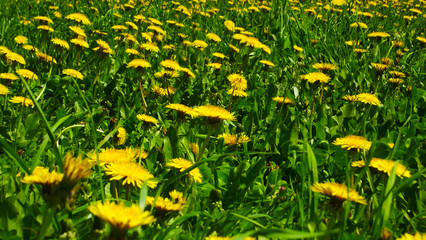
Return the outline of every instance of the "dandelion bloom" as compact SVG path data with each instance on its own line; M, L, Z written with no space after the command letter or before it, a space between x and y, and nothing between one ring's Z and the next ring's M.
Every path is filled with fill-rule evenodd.
M18 80L19 78L18 76L13 73L0 73L0 79L13 80Z
M237 90L232 88L228 90L227 93L228 94L233 96L242 97L246 97L248 96L247 93L241 90Z
M359 28L357 27L361 28L365 28L365 29L369 27L364 23L362 22L355 22L351 24L350 23L350 27L355 28Z
M225 57L225 55L221 53L217 52L214 52L212 55L221 59L224 59Z
M204 239L206 240L231 240L234 238L230 237L214 236L209 236Z
M404 80L401 78L389 78L388 77L387 82L394 84L400 84L404 83Z
M56 38L52 38L54 39L51 39L52 43L55 45L59 46L68 50L69 50L70 47L69 46L68 42L67 42L64 40Z
M44 30L48 32L54 32L54 29L51 27L47 25L40 25L36 28L39 29Z
M247 89L247 81L243 75L239 74L230 74L232 75L228 75L227 78L230 82L233 89L244 91Z
M52 24L54 23L52 19L48 17L44 16L37 16L32 19L37 20L38 20L38 21Z
M186 199L184 198L182 193L175 190L169 193L171 200L167 198L164 198L160 196L156 198L149 196L147 196L146 200L146 204L150 206L154 205L155 208L164 211L179 211L183 210L186 205Z
M78 46L86 48L89 48L89 44L84 40L76 38L72 39L71 38L70 42Z
M229 47L233 50L238 53L240 52L240 49L235 46L231 44L229 44Z
M20 76L27 79L32 80L38 80L38 76L33 72L27 69L20 69L16 70L16 73Z
M404 78L406 77L405 73L397 71L389 71L389 74L393 76L393 77Z
M148 42L150 43L145 43L140 45L140 48L144 49L148 51L155 52L159 52L159 47L155 45L157 44L153 43Z
M67 152L64 160L64 164L63 169L64 169L63 178L61 184L61 188L62 186L65 190L70 191L75 187L80 180L86 178L91 175L92 171L90 170L92 166L92 165L89 161L85 159L83 160L81 156L76 157L76 158L72 156L71 152Z
M416 40L420 41L421 43L426 44L426 38L425 37L421 37L419 36L415 38L417 39Z
M369 167L372 168L376 169L389 175L390 177L391 172L394 167L396 163L395 161L377 158L373 157L370 162ZM400 178L407 177L407 178L411 177L411 174L409 170L404 166L402 164L398 163L396 167L396 175L400 177ZM365 160L361 160L359 161L352 162L351 166L354 167L364 167L365 165Z
M166 166L168 166L176 168L180 170L180 172L182 172L189 168L193 165L193 163L185 159L181 158L173 158L175 159L171 159L170 162L166 163ZM202 176L198 168L194 168L188 173L187 174L191 177L192 177L195 182L200 183L202 182Z
M35 47L31 45L26 44L28 45L24 45L23 47L24 49L29 51L38 52L39 51L38 48Z
M286 97L275 97L271 100L278 102L279 103L290 104L294 105L295 103L294 101Z
M194 111L198 113L198 116L201 116L208 117L209 121L213 122L211 123L216 123L220 121L221 120L228 120L235 121L236 117L225 109L221 107L217 106L210 105L206 105L204 106L200 106L195 108Z
M90 25L92 24L88 18L83 14L79 13L73 13L68 15L64 18L67 19L73 20L80 23L81 23L85 25Z
M18 37L17 35L14 39L14 41L18 44L27 44L28 40L29 39L24 36L20 35Z
M104 166L105 174L111 176L110 180L119 180L123 179L122 185L131 185L136 186L140 188L142 187L143 182L147 182L147 184L150 188L154 188L157 186L158 182L154 180L151 180L155 177L151 174L141 165L135 162L130 162L123 161L119 162L113 162Z
M140 54L138 50L134 49L126 49L125 52L132 55L139 55Z
M104 221L109 223L113 228L112 232L117 234L124 239L125 236L128 230L142 225L147 225L152 223L157 220L147 211L143 211L139 205L133 204L129 207L127 207L121 202L117 204L113 202L107 201L104 203L99 202L89 205L88 209L90 212Z
M99 51L104 54L113 54L114 52L108 43L102 40L99 39L97 40L96 41L98 45L98 47L96 47L92 50Z
M339 68L334 64L328 63L317 63L313 65L313 68L326 72L330 71L331 70L335 70Z
M204 48L208 47L208 45L205 41L199 40L194 40L191 45L192 46L201 50L205 49Z
M389 34L385 32L372 32L368 34L367 37L377 38L381 38L390 37L390 34Z
M171 44L167 44L169 45L165 45L161 48L164 50L172 50L176 49L175 45Z
M332 79L329 76L321 72L313 72L308 74L302 75L301 74L301 78L304 80L306 80L310 83L314 83L318 81L322 83L327 83Z
M162 35L166 35L166 33L161 27L153 25L151 25L147 27L148 30L152 30Z
M267 66L273 67L276 65L270 61L266 60L260 60L259 62Z
M400 237L395 240L425 240L426 238L426 233L422 233L418 232L414 234L413 235L408 233L406 233Z
M166 68L172 69L176 71L180 71L181 69L180 65L176 61L169 59L167 59L162 61L161 60L160 65Z
M34 53L36 54L37 58L42 60L48 63L53 63L57 64L56 58L55 60L52 56L51 56L44 53L38 52Z
M79 36L83 37L83 38L87 37L87 36L82 28L81 28L77 26L69 26L69 29L73 32Z
M58 173L55 171L49 172L49 169L44 167L38 166L33 170L32 174L24 176L20 181L23 183L30 184L39 184L44 186L52 186L57 184L61 182L63 178L63 174L62 173Z
M250 138L247 136L243 134L238 135L228 134L225 133L223 134L218 135L218 138L223 138L226 145L231 145L229 146L236 145L241 145L242 143L246 143L250 141Z
M62 72L62 74L64 74L78 79L83 80L84 76L79 71L72 69L64 69Z
M175 91L176 89L169 86L165 89L160 87L156 85L152 88L153 91L159 95L164 96L169 96L175 94Z
M25 59L20 55L14 52L10 51L6 53L6 57L9 61L16 62L21 63L19 64L25 65L26 63Z
M360 93L362 94L357 94L356 96L358 100L358 101L362 102L366 104L376 105L380 105L381 103L381 102L374 94L366 93Z
M3 55L8 53L12 51L10 50L6 47L4 46L0 46L0 55Z
M356 95L346 95L342 98L345 100L353 102L357 102L358 101L358 97L357 99Z
M361 136L349 135L342 138L338 138L335 140L334 140L332 144L335 145L341 146L343 148L348 150L355 149L358 151L361 149L369 150L371 148L372 142L371 142L367 140L363 137Z
M125 24L129 26L135 30L137 31L138 30L138 26L134 23L129 21L126 21Z
M10 93L9 89L5 86L2 84L0 84L0 95L6 95Z
M184 73L191 78L195 78L196 77L195 75L190 69L181 67L180 70L180 71Z
M130 68L131 67L136 69L149 68L151 67L151 64L145 60L143 59L135 59L133 60L128 63L127 64L127 68Z
M157 125L159 121L155 118L151 116L143 114L137 114L137 116L136 116L138 120L146 122L155 124L156 125Z
M217 35L213 33L208 33L206 36L207 38L215 42L221 42L221 38Z
M367 52L367 50L358 48L356 48L352 50L357 54L360 55Z
M304 50L304 49L296 45L293 46L294 50L295 50L299 52L303 52Z
M355 202L366 205L368 203L367 202L363 196L359 195L359 193L352 189L349 189L349 193L346 186L338 183L328 182L324 182L326 183L316 183L312 185L310 187L313 192L317 192L330 197L331 198L340 202L346 201L350 201Z
M235 29L235 24L234 22L230 20L226 20L224 23L225 27L230 31L234 31Z
M197 116L197 114L192 108L182 104L177 103L174 103L166 105L166 108L172 109L187 115L191 115L189 116L193 117Z
M115 145L121 145L125 144L127 136L127 133L125 128L123 127L119 127L117 131L117 133L115 139L116 139L115 141Z
M131 162L136 160L140 155L143 160L147 157L148 153L142 151L142 153L139 149L129 148L121 149L117 149L107 148L98 153L99 161L100 165L103 166L106 164L108 164L116 162ZM95 151L93 151L87 155L88 159L93 163L97 163L97 155Z

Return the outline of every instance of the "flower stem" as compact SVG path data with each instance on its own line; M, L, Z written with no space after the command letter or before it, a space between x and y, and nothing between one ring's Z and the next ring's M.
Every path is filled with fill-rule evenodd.
M141 95L144 105L145 109L147 108L147 104L144 97L142 86L142 77L140 77L139 83L139 87Z
M315 93L316 93L315 91L313 96L312 103L312 104L310 116L309 132L310 139L311 137L312 139L312 128L313 120L313 116L315 101Z
M48 204L45 209L43 215L41 228L38 236L38 240L42 240L44 239L47 232L48 228L50 225L54 216L56 209L56 204L52 204L55 206L50 206L50 204Z
M207 144L211 135L213 131L216 127L217 126L209 125L208 131L206 137L200 150L196 160L196 163L199 162L207 146Z

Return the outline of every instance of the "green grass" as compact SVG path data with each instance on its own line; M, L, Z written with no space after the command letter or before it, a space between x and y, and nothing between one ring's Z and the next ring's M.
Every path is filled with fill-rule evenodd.
M0 3L0 45L22 56L27 61L25 65L9 61L4 53L0 53L0 73L14 73L21 68L29 69L38 76L38 81L21 78L11 81L0 78L0 83L9 89L10 93L0 95L0 239L108 239L113 228L89 212L88 207L98 201L113 200L141 206L156 216L157 222L128 230L127 239L204 239L209 236L224 236L240 239L250 236L260 239L380 239L385 227L396 240L405 233L425 232L425 101L426 57L425 44L416 38L424 36L426 6L424 2L386 2L362 4L351 1L339 6L324 2L269 1L264 3L270 10L261 10L261 1L180 1L191 13L191 17L179 10L176 1L140 1L136 3L121 1L17 1L8 0ZM143 165L159 182L157 188L121 186L122 181L113 181L97 163L90 176L80 182L73 201L50 206L41 186L21 183L22 178L40 165L62 173L65 154L70 150L75 156L101 152L107 148L123 149L127 147L140 148L148 153L147 159L138 157L135 161ZM180 103L190 107L212 104L227 109L236 116L236 121L224 120L213 126L203 117L185 117L166 107L170 103ZM338 206L328 197L311 191L310 186L317 182L336 182L351 187L366 199L367 205L347 201ZM162 214L145 204L146 196L167 197L171 190L183 192L187 202L184 210ZM353 168L350 163L360 160L370 161L374 157L397 161L411 172L411 178L399 178L395 169L387 174L368 167ZM232 37L234 33L225 27L224 20L231 20L272 50L270 54L261 49L247 46ZM154 33L152 40L160 48L159 53L137 48L148 40L141 36L150 24L148 18L159 19L166 34L160 41ZM349 135L361 136L373 143L369 151L346 150L333 144L333 140ZM331 79L328 83L309 83L300 76L317 71L312 65L320 62L336 64L339 69L327 72ZM160 61L172 59L195 74L194 79L182 72L177 77L155 77L161 69ZM237 72L247 79L247 97L231 97L227 92L231 86L226 76ZM56 64L43 61L14 40L17 35L28 37L28 43L56 59ZM344 96L372 92L381 102L378 106L343 100ZM89 48L80 48L69 41L76 37L68 26L79 26L84 29ZM239 145L228 146L218 134L246 134L252 141ZM195 163L183 172L165 166L172 158L184 158ZM36 28L40 23L34 16L47 16L53 20L53 34ZM138 71L126 66L134 58L146 59L153 67ZM107 41L114 54L100 54L94 51L98 38ZM83 13L93 24L82 25L64 17L75 12ZM113 25L125 25L138 42L131 41L113 29ZM390 71L402 71L406 76L401 84L389 84ZM27 107L8 101L16 96L24 96L34 101L34 107ZM384 57L392 59L390 67L381 74L370 64L382 62ZM154 86L175 88L175 94L160 96L152 90ZM202 50L184 45L184 41L204 40L209 45ZM187 176L190 171L198 168L202 175L202 183L191 182ZM83 81L63 74L62 69L76 69L84 75ZM120 126L127 130L125 145L115 145ZM136 114L146 114L158 119L158 124L142 122L136 118ZM60 49L51 42L52 37L68 41L70 49ZM372 32L386 32L392 36L376 40L366 36ZM279 104L271 99L278 96L290 98L295 104ZM216 33L223 41L215 43L206 37L207 33ZM201 155L192 154L189 143L198 143ZM349 27L353 22L364 22L369 28L361 29ZM129 48L138 49L141 53L135 57L124 51ZM276 65L270 68L258 62L263 59L271 61ZM217 71L206 64L220 62L222 67ZM212 56L213 52L225 53L225 60ZM134 18L138 13L147 18L139 23ZM345 41L359 41L359 46L348 46ZM136 23L138 31L126 25L127 21ZM48 6L58 6L61 18ZM365 53L357 55L353 48L366 49ZM394 46L393 41L404 41L402 48ZM229 43L239 48L239 54L230 48ZM163 47L171 44L176 47L167 51ZM23 19L32 20L30 25L22 24ZM167 19L184 24L180 28ZM294 45L304 48L302 52L295 51ZM108 35L98 35L95 30L103 31ZM403 16L417 16L410 21ZM417 15L412 8L424 12ZM179 34L188 35L184 40Z

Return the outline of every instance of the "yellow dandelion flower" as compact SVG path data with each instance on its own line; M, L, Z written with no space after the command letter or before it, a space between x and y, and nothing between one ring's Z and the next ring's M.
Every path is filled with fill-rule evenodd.
M301 77L303 80L307 80L310 83L314 83L318 81L322 83L327 83L332 79L329 76L321 72L313 72L305 75L301 75Z
M175 45L171 44L167 44L169 45L165 45L161 48L164 50L172 50L176 49Z
M129 148L121 149L117 149L107 148L98 153L99 158L99 162L101 166L115 162L130 162L135 161L140 155L142 159L146 159L148 155L148 153L144 151L140 151L139 149ZM97 157L96 152L92 152L87 155L89 161L93 163L97 163Z
M232 237L228 237L216 236L209 236L204 239L206 240L232 240Z
M221 63L211 63L207 64L207 66L212 67L216 69L220 69L222 65Z
M276 65L274 63L268 60L260 60L259 62L265 65L270 67L274 67Z
M172 109L187 115L191 115L189 116L193 117L197 116L197 113L192 108L182 104L177 103L174 103L166 105L166 108Z
M366 104L376 105L380 105L381 103L381 102L374 94L366 93L362 93L357 95L356 96L358 100L358 101L362 102Z
M349 46L355 46L359 45L359 42L353 41L355 40L351 40L349 41L345 41L345 44Z
M58 184L62 181L63 177L63 173L58 173L55 171L49 172L49 169L44 167L38 166L33 170L32 174L24 176L20 181L23 183L28 184L39 184L45 186L52 186Z
M132 55L139 55L140 54L138 50L134 49L126 49L125 52Z
M359 28L357 27L361 28L364 28L365 29L369 27L364 23L362 22L355 22L351 24L350 23L350 27L355 28Z
M213 54L212 52L212 55L218 58L223 59L226 57L224 54L218 52L214 52Z
M155 208L160 210L163 211L179 211L183 210L186 206L186 200L183 196L183 194L175 190L169 193L171 200L167 198L164 198L160 196L155 199L154 197L148 196L146 199L146 204L150 206L154 206Z
M125 128L123 127L119 127L117 131L117 133L115 137L115 145L117 145L117 146L125 144L127 137L127 133Z
M107 201L103 203L99 202L90 205L88 209L90 212L104 221L109 223L113 227L112 233L113 232L119 235L117 239L124 239L128 230L142 225L147 225L152 223L157 220L147 211L143 211L141 207L137 204L133 204L129 207L127 207L121 202L117 204L113 202Z
M8 48L4 46L0 46L0 55L3 55L8 53L11 52Z
M154 176L147 170L141 165L135 162L130 162L122 161L120 162L113 162L104 166L105 174L111 176L110 180L119 180L123 179L122 185L131 185L141 188L143 183L147 181L147 185L151 188L155 188L159 182L153 180Z
M66 40L57 39L59 38L55 38L51 39L51 42L55 45L62 47L68 50L69 50L70 47L69 46L68 42L64 41Z
M420 41L421 43L426 44L426 37L423 37L420 36L416 37L416 40Z
M58 11L55 11L54 14L55 17L58 18L62 18L62 14Z
M208 47L208 45L205 41L199 40L195 40L192 42L192 46L201 50L202 50L207 47Z
M147 27L148 30L152 30L160 34L165 35L166 35L166 33L161 27L153 25L151 25Z
M199 145L196 143L189 143L188 146L189 150L194 154L197 155L199 152Z
M78 79L83 80L84 76L79 71L72 69L64 69L62 72L62 74L64 74Z
M390 73L393 77L404 78L406 77L405 73L397 71L389 71L389 75Z
M38 48L35 47L31 45L24 45L23 47L24 49L29 51L38 52L39 51Z
M348 101L355 102L359 101L356 95L345 95L343 98L343 99Z
M195 75L190 69L181 67L180 70L180 71L184 73L191 78L195 78L196 77Z
M368 167L376 169L389 175L390 177L391 172L394 167L396 163L395 161L377 158L372 158ZM410 178L411 174L409 170L404 166L402 164L398 163L396 167L396 170L395 174L401 178L405 177ZM364 167L365 165L365 160L361 160L359 161L352 162L351 166L354 167Z
M166 166L173 167L179 169L181 173L182 172L189 168L193 166L193 163L185 159L181 158L173 158L175 159L171 159L170 162L166 163ZM195 168L193 169L187 173L195 182L200 183L202 182L202 176L198 168Z
M225 27L230 31L234 31L235 29L235 23L230 20L226 20L224 23Z
M218 135L218 138L223 138L226 145L230 145L230 146L234 145L238 145L238 146L242 144L242 143L246 143L250 141L251 141L249 137L243 134L235 135L231 134L227 134L226 133Z
M16 73L20 76L27 79L32 80L38 80L38 76L33 72L27 69L20 69L16 70Z
M99 35L108 35L108 33L100 31L101 30L93 30L93 32Z
M335 140L334 140L332 144L335 145L340 146L343 148L348 150L355 149L358 151L360 151L362 149L368 150L371 148L372 142L371 142L367 140L363 137L361 136L349 135L342 138L338 138Z
M138 120L146 122L155 124L156 125L157 125L159 121L155 118L151 116L143 114L137 114L137 116L136 116Z
M383 38L390 37L390 34L389 34L385 32L372 32L368 34L367 37L378 38Z
M51 56L44 53L38 52L36 52L36 54L37 58L49 63L53 63L57 64L56 58L55 60L52 56Z
M291 104L294 105L295 103L294 101L286 97L275 97L271 100L278 102L279 103L287 104Z
M127 68L131 68L130 67L137 69L138 67L139 69L146 68L150 68L151 66L151 64L145 60L143 59L135 59L133 60L128 63L127 64Z
M85 38L86 37L88 36L86 35L84 30L81 28L77 26L69 26L69 29L73 32L79 36L81 36Z
M129 21L126 21L125 24L129 26L135 30L137 31L138 30L138 26L134 23Z
M350 201L355 202L366 205L368 203L367 202L364 197L362 197L359 193L352 189L349 189L349 193L346 186L338 183L326 182L324 183L315 183L310 187L313 192L318 192L340 202L346 201Z
M180 71L181 69L180 65L178 65L180 64L174 61L175 60L168 59L163 61L162 62L161 60L160 65L166 68L172 69L176 71Z
M19 78L18 76L13 73L0 73L0 79L4 79L13 81L14 80L18 80Z
M205 36L210 40L211 40L215 42L220 42L222 41L220 37L217 35L213 33L209 33Z
M37 16L32 19L37 20L41 22L53 24L53 20L50 18L46 16Z
M78 46L86 48L89 48L89 44L84 40L76 38L72 39L71 38L70 42Z
M64 169L63 178L61 183L61 187L68 191L72 190L80 180L86 178L91 175L92 171L90 170L92 166L92 165L89 161L85 160L84 161L80 155L76 158L72 156L71 152L67 152L64 160L64 164L63 169Z
M28 40L29 39L24 36L20 35L18 37L17 35L14 39L14 41L18 44L27 44Z
M247 93L241 90L239 90L231 88L231 90L230 88L227 92L227 94L238 97L246 97L248 96Z
M295 46L294 44L293 49L299 52L303 52L304 50L304 49L296 45Z
M6 95L10 93L9 89L5 86L2 84L0 84L0 95Z
M27 107L29 106L34 107L34 104L32 100L31 99L20 96L16 96L12 98L8 101L14 103L18 103L22 105L25 105Z
M240 49L235 46L231 44L229 44L229 47L233 50L238 53L240 52Z
M54 32L54 29L51 27L47 25L40 25L36 28L42 30L44 30L50 32Z
M169 96L175 94L175 91L176 89L169 86L168 85L167 89L164 89L156 85L152 88L153 91L159 95L164 96Z
M100 50L103 53L108 54L112 54L114 53L109 44L106 42L100 39L96 40L96 41L99 47L99 49L94 50L96 51Z
M25 59L20 55L14 52L10 51L6 53L6 57L9 61L16 62L21 63L19 64L25 65L26 63Z
M79 13L73 13L68 15L64 18L67 19L72 20L83 24L86 25L90 25L92 24L88 18L83 14Z
M422 233L418 232L414 234L413 235L408 233L406 233L400 237L396 239L399 240L425 240L426 238L426 233Z
M164 24L158 20L154 18L151 17L147 19L153 24L162 26Z
M404 83L404 80L401 78L389 78L388 77L387 82L394 84L400 84Z
M393 61L392 60L392 59L385 57L384 56L381 60L382 63L389 66L390 65L391 65Z
M313 65L313 68L326 72L330 71L331 70L335 70L339 68L334 64L328 63L317 63Z
M367 50L358 48L353 49L354 52L359 55L364 53L368 51Z
M247 89L247 81L243 75L239 74L230 74L232 75L228 75L227 78L230 82L233 89L244 91Z
M145 43L140 45L140 48L153 52L159 52L159 47L154 43L152 43L148 42L150 43Z
M236 117L231 113L222 107L210 105L203 105L205 106L201 106L194 108L194 111L198 113L198 116L203 116L208 118L211 123L216 123L220 121L221 120L228 120L235 121Z

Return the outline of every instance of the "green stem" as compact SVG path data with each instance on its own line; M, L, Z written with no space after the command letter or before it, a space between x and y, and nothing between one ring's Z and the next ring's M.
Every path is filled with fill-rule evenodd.
M201 148L197 157L196 162L196 163L199 162L207 146L207 144L214 128L216 128L216 126L210 125L209 124L208 132Z
M310 116L309 132L309 135L312 140L312 128L313 120L313 116L315 101L315 93L317 92L314 92L314 95L312 100L312 104Z
M40 231L38 236L38 240L42 240L44 239L47 232L48 228L50 225L54 216L56 209L56 204L53 205L55 206L50 206L50 204L48 204L45 209L43 215L42 223Z

